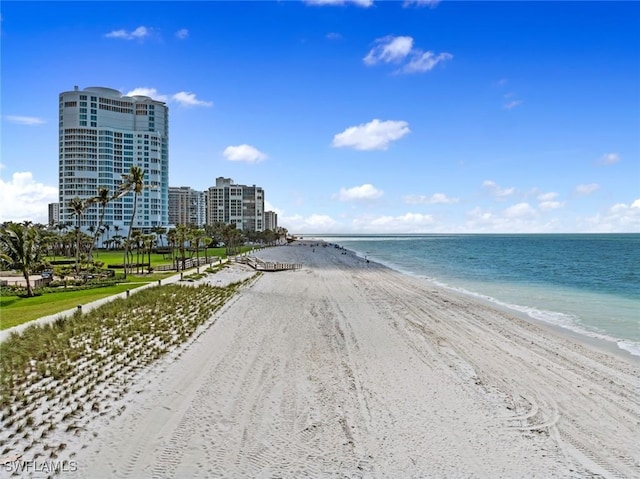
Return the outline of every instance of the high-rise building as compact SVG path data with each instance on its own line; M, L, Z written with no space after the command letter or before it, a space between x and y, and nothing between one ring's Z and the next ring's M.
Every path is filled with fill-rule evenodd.
M265 229L268 229L272 231L275 231L278 226L277 221L277 215L278 214L273 211L267 211L264 213L265 221Z
M169 223L172 225L194 225L198 227L203 227L206 222L205 193L203 192L194 190L186 185L182 187L169 187Z
M256 186L236 185L231 178L217 177L215 186L208 189L206 193L207 223L212 224L219 222L227 224L235 224L237 228L246 231L264 231L264 192L262 188Z
M48 225L51 226L59 223L60 219L59 218L59 203L49 203L48 206Z
M168 225L168 170L169 166L168 149L168 108L164 103L145 96L124 96L117 90L101 87L90 87L80 91L76 85L73 91L62 92L59 96L59 185L60 221L76 224L76 219L67 203L74 197L85 199L96 196L99 188L105 186L114 194L122 183L122 176L129 173L131 166L140 166L144 171L144 191L138 195L136 213L133 223L134 228L149 231L154 227ZM133 212L134 195L130 193L119 199L110 202L106 208L104 222L111 226L118 226L123 235L127 235ZM94 204L85 210L81 218L81 229L98 226L102 206Z

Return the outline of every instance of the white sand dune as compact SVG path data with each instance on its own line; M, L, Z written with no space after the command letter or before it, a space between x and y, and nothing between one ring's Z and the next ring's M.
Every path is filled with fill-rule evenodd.
M529 478L640 477L640 404L637 361L596 348L496 308L331 248L291 245L260 251L259 256L266 260L303 263L303 270L264 274L212 317L215 322L179 357L168 358L139 376L126 398L127 408L118 418L91 425L85 446L74 457L79 469L73 477L177 477L256 477Z

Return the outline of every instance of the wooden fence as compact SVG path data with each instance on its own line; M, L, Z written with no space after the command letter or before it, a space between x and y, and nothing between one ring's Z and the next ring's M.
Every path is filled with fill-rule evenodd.
M183 263L181 259L174 260L174 264L158 265L153 267L153 271L176 271L188 269L195 267L199 265L210 264L219 264L222 262L221 258L214 256L206 258L205 257L195 258L190 258L185 260L183 269Z

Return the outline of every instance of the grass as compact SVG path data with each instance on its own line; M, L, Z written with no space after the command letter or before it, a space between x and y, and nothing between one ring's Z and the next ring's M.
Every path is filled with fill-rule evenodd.
M151 280L147 279L143 281L132 281L133 284L126 283L108 287L85 290L55 292L29 298L14 296L0 296L0 331L41 317L57 313L84 304L142 286Z
M93 256L94 260L105 262L105 267L110 264L122 264L124 257L124 250L94 250ZM166 254L151 253L151 266L156 267L160 265L169 265L172 263L171 256ZM222 248L208 248L206 257L204 250L200 250L199 257L202 258L208 257L217 259L226 257L226 250L223 246ZM133 262L139 259L140 263L147 263L149 259L147 254L137 257L135 251L133 253ZM243 253L252 249L252 246L242 246L239 251ZM187 251L186 258L192 257L196 258L196 253ZM73 258L63 258L59 256L55 257L51 256L46 259L51 260L58 259L75 259ZM176 255L180 253L176 250ZM129 258L131 262L131 255Z
M126 283L122 283L114 286L78 291L62 291L29 298L7 295L0 296L0 330L7 329L41 317L50 315L82 305L135 288L147 283L156 281L177 273L174 271L141 275L131 274L127 275ZM111 264L122 264L123 258L123 250L98 251L94 259L105 262L105 266ZM171 264L169 255L151 254L151 267L163 264ZM226 248L208 248L207 255L212 258L226 258ZM240 247L241 252L251 251L252 247L247 246ZM146 254L144 259L140 257L141 262L148 261ZM200 258L205 257L204 251L200 251Z
M19 334L13 334L2 343L3 353L0 357L0 414L3 422L0 429L1 447L5 446L4 453L23 454L28 451L36 457L43 455L53 457L66 454L66 437L74 438L88 421L106 414L111 421L126 407L121 402L135 380L139 370L153 363L166 354L187 345L211 319L213 314L241 287L260 275L256 274L246 280L223 287L170 285L149 288L127 298L116 299L84 314L74 314L43 326L32 325ZM29 434L22 434L27 427Z

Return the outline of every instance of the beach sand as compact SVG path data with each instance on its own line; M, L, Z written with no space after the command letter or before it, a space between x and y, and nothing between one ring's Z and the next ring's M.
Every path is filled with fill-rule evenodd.
M212 323L180 356L171 355L138 375L123 401L127 408L116 418L98 418L88 426L83 440L69 446L79 471L62 477L155 477L246 477L531 478L640 477L640 418L639 365L633 358L612 354L476 300L448 291L335 248L294 244L259 251L261 259L302 264L301 270L265 273L210 318Z

